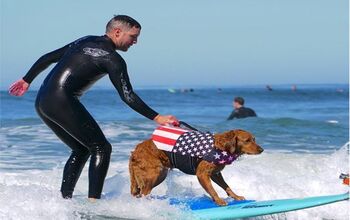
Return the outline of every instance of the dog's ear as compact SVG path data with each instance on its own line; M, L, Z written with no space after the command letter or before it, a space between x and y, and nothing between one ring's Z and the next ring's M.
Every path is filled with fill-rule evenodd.
M237 136L234 130L220 134L216 134L215 137L215 145L218 149L229 152L229 153L233 154L237 149Z

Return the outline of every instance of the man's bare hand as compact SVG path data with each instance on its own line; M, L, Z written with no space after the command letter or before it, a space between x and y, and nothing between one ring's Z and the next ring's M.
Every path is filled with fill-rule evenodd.
M9 93L14 96L21 96L26 93L29 87L29 84L22 79L21 79L17 81L11 85L9 89Z
M179 122L175 116L169 115L157 115L153 120L159 124L162 125L169 125L169 124L177 126L179 125Z

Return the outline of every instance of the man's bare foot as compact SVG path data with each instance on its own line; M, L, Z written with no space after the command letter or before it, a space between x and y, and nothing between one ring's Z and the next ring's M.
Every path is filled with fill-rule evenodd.
M94 203L98 200L95 198L88 198L89 202Z

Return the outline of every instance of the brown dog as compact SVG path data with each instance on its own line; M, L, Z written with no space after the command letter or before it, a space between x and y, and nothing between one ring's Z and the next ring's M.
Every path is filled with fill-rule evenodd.
M150 139L137 145L135 150L131 154L129 162L129 168L131 184L131 194L138 197L149 194L153 188L163 182L167 175L169 169L174 168L174 164L165 151L158 149L152 140ZM210 179L226 191L227 195L237 200L244 200L245 198L234 193L224 180L221 172L226 165L209 162L202 158L195 161L195 169L194 173L197 177L201 185L217 204L222 206L227 204L224 200L219 197L212 185ZM222 151L233 154L237 154L239 156L243 154L259 154L264 151L260 146L256 144L255 139L251 133L241 130L233 130L223 133L214 135L214 147Z

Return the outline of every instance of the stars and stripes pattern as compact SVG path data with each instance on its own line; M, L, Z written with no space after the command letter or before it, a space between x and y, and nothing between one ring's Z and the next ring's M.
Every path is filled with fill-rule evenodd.
M238 158L240 156L237 154L230 154L229 152L220 150L216 148L213 148L212 151L204 156L203 159L207 161L211 162L215 164L228 165L230 164Z
M183 129L175 127L165 126L160 126L153 132L152 137L152 139L157 148L162 150L169 151L171 152L175 144L178 139L183 133L190 132L190 130Z
M183 129L176 127L164 126L160 126L154 131L152 135L152 139L157 148L163 150L171 152L175 154L200 158L202 158L207 161L217 164L230 164L239 157L237 154L230 154L229 152L220 150L214 147L214 135L208 132L204 133L204 132L195 131Z
M176 142L172 152L181 154L182 155L188 155L192 157L196 157L201 158L212 150L214 145L214 138L212 134L208 133L204 133L196 131L190 131L192 132L187 132L181 135Z

